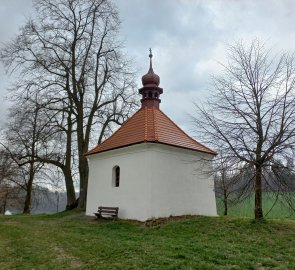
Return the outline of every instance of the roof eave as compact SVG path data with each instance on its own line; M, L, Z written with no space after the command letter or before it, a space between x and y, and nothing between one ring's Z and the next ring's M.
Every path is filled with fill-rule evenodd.
M176 145L166 143L158 141L150 141L146 140L148 141L143 141L130 144L116 147L103 150L102 151L92 152L91 151L95 149L96 148L94 148L83 155L85 156L89 156L91 155L103 153L109 151L123 148L138 144L149 143L159 144L166 145L178 148L199 152L215 156L216 156L219 154L214 151L213 150L209 151L200 150L192 148Z

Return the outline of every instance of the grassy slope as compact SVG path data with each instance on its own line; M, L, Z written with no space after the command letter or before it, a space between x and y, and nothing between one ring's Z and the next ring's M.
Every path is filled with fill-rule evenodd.
M270 221L260 224L253 223L251 219L233 218L219 218L197 217L171 221L152 227L146 227L142 225L125 221L116 221L87 219L72 214L70 215L62 214L50 216L18 216L0 217L0 269L123 269L295 269L295 221Z

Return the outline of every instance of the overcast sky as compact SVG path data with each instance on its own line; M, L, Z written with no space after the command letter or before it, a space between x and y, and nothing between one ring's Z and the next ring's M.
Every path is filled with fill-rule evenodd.
M188 115L193 113L194 109L192 102L200 102L208 92L210 75L215 74L220 70L219 61L225 62L226 44L230 44L237 40L251 40L255 37L267 42L278 51L285 50L294 50L295 45L295 33L294 29L295 21L295 0L289 0L202 0L116 0L122 21L121 38L125 43L125 50L133 61L139 75L138 80L139 87L141 86L140 77L148 71L148 48L153 48L153 63L154 71L160 76L161 80L160 86L164 89L161 105L161 109L181 127L191 134L193 129L190 124L190 119ZM19 28L32 12L32 0L0 0L0 42L5 42L17 34ZM4 123L4 116L7 109L7 102L2 101L6 94L6 89L11 82L0 63L0 124Z

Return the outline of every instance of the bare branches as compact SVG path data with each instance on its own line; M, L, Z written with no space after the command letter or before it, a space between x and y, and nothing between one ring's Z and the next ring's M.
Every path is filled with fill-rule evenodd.
M34 153L34 161L54 164L63 170L66 179L73 182L72 175L73 163L76 171L79 167L80 190L81 189L79 206L84 209L86 199L88 176L88 164L84 154L88 149L91 142L101 141L114 126L114 123L118 124L130 114L136 106L134 99L135 87L133 73L128 62L121 52L122 45L117 39L120 23L118 13L112 2L108 0L70 0L35 0L35 4L37 17L27 22L21 30L19 35L1 50L0 57L9 72L16 72L20 79L14 89L14 100L34 100L36 93L39 98L38 102L44 118L48 120L42 132L47 131L47 136L41 138L45 143L44 152ZM72 196L72 203L76 201L74 187L66 181L67 188L71 188ZM59 146L57 152L55 144ZM79 164L74 164L77 159ZM36 125L40 124L37 120Z
M214 94L205 107L195 105L200 116L196 123L202 133L202 137L209 143L217 147L221 145L224 152L238 159L241 164L255 167L253 180L255 184L256 203L255 216L258 220L263 217L261 204L262 170L277 161L286 162L285 155L294 151L295 143L295 90L294 86L295 74L294 63L295 59L293 54L285 54L272 58L271 51L265 49L265 45L255 39L248 47L240 41L229 47L228 62L224 67L224 71L221 76L213 78L213 84Z

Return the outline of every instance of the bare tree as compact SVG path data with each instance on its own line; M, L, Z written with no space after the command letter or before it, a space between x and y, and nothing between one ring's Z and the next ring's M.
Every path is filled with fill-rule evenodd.
M10 180L16 176L16 169L17 169L13 161L10 157L9 153L5 148L1 148L0 151L0 214L4 214L8 207L12 207L17 208L15 207L19 206L19 202L17 194L19 190L15 187L11 185L11 181Z
M19 211L23 205L23 199L22 192L21 188L15 185L13 185L8 181L4 184L0 184L0 214L5 214L6 211L9 210Z
M1 152L0 167L1 171L0 184L0 196L3 201L3 210L8 205L17 211L22 204L24 213L30 213L34 202L35 206L41 198L34 196L42 193L46 196L46 193L41 191L45 190L44 187L49 187L54 188L58 180L52 178L52 168L44 164L51 158L59 154L58 147L56 143L56 139L53 135L57 131L56 127L52 125L52 119L55 115L48 115L48 111L44 110L44 106L36 93L34 101L25 96L17 96L12 107L11 107L6 129L3 130L1 146L4 146ZM10 204L14 201L14 205Z
M271 52L255 39L248 47L241 41L228 48L228 63L223 65L223 74L213 78L213 87L214 91L212 96L205 106L196 105L200 117L195 119L204 139L212 145L222 144L227 153L239 160L240 167L246 166L253 169L253 176L248 179L249 185L253 185L255 196L255 220L263 220L262 193L263 170L273 165L276 160L281 160L283 164L287 162L287 157L292 157L295 144L295 97L294 93L295 73L295 63L293 54L283 54L278 57L271 57ZM276 178L276 181L281 181L281 178Z
M10 71L18 70L22 77L27 78L27 83L38 82L39 89L46 97L50 92L54 100L61 100L67 104L67 110L61 107L60 112L67 113L67 140L71 138L71 147L73 143L71 131L75 132L77 148L78 166L80 181L80 189L79 208L85 208L88 182L88 164L84 153L88 151L90 141L100 141L113 123L122 123L132 110L135 104L134 99L134 80L128 64L121 52L122 45L116 40L120 24L117 10L111 1L107 0L36 0L35 5L38 16L35 20L28 21L17 37L3 48L1 55L2 60Z
M37 161L35 157L38 155L38 152L44 152L47 148L47 140L48 132L50 135L50 126L47 126L47 119L41 116L42 112L42 107L38 102L38 98L36 95L34 104L29 100L20 99L10 110L10 120L8 123L8 127L6 131L6 144L2 144L10 154L10 157L19 167L23 176L23 181L22 185L17 179L13 181L21 186L26 192L26 194L23 213L30 213L31 211L32 195L33 185L36 174L40 171L43 166L43 162Z
M213 167L214 181L215 195L221 199L223 204L223 213L225 216L228 215L228 207L239 202L237 194L239 190L239 186L238 184L240 175L238 170L233 165L232 160L229 155L225 155L221 150L217 152L220 154L215 158Z
M48 141L50 141L50 146L46 148L46 151L36 154L35 159L40 162L53 165L60 169L64 176L67 198L66 210L74 209L77 205L73 176L75 172L73 168L74 162L73 156L74 152L73 145L73 137L74 129L73 131L74 120L72 116L71 110L69 106L64 99L60 100L56 103L56 99L48 98L45 99L49 101L47 104L43 104L43 108L46 114L47 118L49 122L47 124L53 127L49 130L52 132L48 135Z

